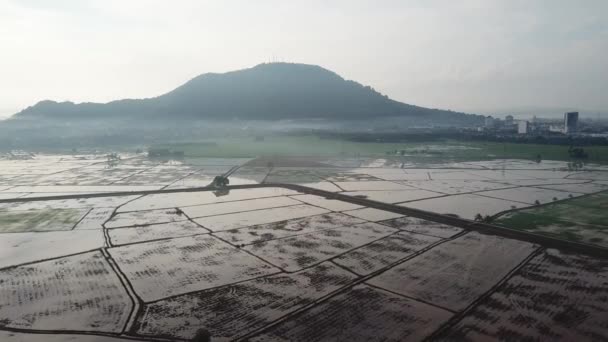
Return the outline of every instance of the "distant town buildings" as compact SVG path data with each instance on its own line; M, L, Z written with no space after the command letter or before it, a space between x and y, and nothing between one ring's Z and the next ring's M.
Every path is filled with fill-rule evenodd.
M485 127L488 128L494 128L495 124L495 119L491 116L487 116L485 119Z
M513 115L506 115L504 119L497 117L489 116L484 116L484 120L475 127L475 130L486 137L493 137L496 139L512 139L516 140L537 139L542 142L572 141L574 139L600 139L594 142L603 145L608 145L608 119L599 119L579 118L579 112L568 112L563 114L563 120L558 117L544 118L534 116L529 120L521 119L523 120L515 119ZM607 139L604 143L601 139Z
M528 134L530 131L530 126L529 122L525 120L522 120L518 122L518 134Z
M564 133L568 134L575 133L578 131L578 123L579 113L577 112L568 112L564 114Z

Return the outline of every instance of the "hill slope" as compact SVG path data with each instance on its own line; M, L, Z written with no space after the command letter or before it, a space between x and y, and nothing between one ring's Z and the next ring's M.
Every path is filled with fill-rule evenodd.
M400 116L409 116L434 121L472 121L481 120L479 116L420 107L397 102L367 86L345 79L330 71L314 65L283 63L259 64L252 68L220 74L210 73L201 75L170 92L154 98L134 100L119 100L104 104L43 101L18 113L14 118L79 119L131 118L162 119L299 119L319 118L334 119L363 119Z

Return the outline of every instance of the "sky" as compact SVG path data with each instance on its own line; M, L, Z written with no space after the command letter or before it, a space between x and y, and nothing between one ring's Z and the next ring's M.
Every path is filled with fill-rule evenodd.
M230 71L251 67L262 62L277 61L317 64L350 79L370 86L396 100L416 105L476 113L532 108L579 108L608 112L608 1L604 0L375 0L235 1L173 0L0 0L0 117L9 115L45 99L79 102L106 102L117 99L154 97L172 89L201 73Z

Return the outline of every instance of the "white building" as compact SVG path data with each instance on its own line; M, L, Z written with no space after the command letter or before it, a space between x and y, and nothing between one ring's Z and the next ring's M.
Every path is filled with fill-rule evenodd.
M485 119L485 127L488 128L494 128L495 126L495 119L491 116L487 116Z
M528 134L530 131L530 126L528 121L522 120L518 122L518 133L521 134Z

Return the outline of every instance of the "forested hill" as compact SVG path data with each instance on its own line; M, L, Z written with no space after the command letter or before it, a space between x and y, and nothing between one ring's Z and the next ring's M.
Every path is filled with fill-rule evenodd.
M315 65L284 63L259 64L252 68L219 74L215 73L202 74L170 92L154 98L118 100L104 104L98 103L82 103L43 101L18 113L14 118L77 119L131 118L136 119L257 119L261 120L268 119L373 119L385 117L412 117L413 121L420 119L424 121L473 123L482 120L481 116L420 107L395 101L369 87L356 82L344 79L335 73Z

